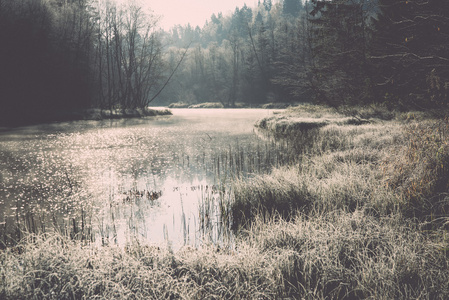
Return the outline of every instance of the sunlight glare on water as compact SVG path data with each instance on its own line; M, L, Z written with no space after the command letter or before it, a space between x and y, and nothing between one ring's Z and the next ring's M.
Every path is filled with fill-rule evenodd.
M0 131L0 230L7 232L13 224L18 223L34 231L45 230L50 227L63 228L68 226L75 234L89 225L96 242L123 244L135 237L156 243L169 241L175 247L185 244L200 246L206 236L215 243L224 237L218 225L207 232L203 230L207 224L220 223L220 210L216 201L230 196L216 188L228 182L232 172L246 170L246 176L251 176L257 159L261 165L260 149L267 149L253 132L253 125L257 119L270 115L273 111L253 109L238 110L226 109L173 109L173 116L122 120L82 121L24 127Z

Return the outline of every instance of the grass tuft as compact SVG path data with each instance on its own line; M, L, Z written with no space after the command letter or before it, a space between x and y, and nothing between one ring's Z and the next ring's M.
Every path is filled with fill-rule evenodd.
M397 218L376 218L365 215L362 211L358 210L353 213L337 211L324 214L316 214L308 216L298 215L292 223L281 219L269 221L259 219L254 222L246 239L248 243L263 253L269 253L270 263L274 268L280 288L286 296L313 299L403 299L420 298L429 299L444 298L448 296L448 280L447 258L441 248L447 243L442 240L431 240Z
M397 195L404 204L404 210L407 215L422 218L428 218L449 217L449 200L448 196L449 188L449 119L434 121L423 121L405 126L403 130L404 137L406 142L402 145L395 148L391 156L387 157L382 166L384 170L387 185L394 189Z

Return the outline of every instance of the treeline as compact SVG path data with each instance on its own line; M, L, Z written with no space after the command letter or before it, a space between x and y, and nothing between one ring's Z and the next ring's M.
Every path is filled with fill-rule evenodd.
M159 29L155 17L133 1L120 5L113 1L67 0L0 0L0 119L2 124L26 123L55 117L54 112L64 118L63 113L92 107L112 109L145 108L157 92L163 82L165 70Z
M194 41L188 57L170 86L170 91L164 94L166 101L204 102L209 101L219 101L228 106L233 106L237 101L255 104L268 102L311 101L334 105L355 105L380 102L399 107L416 109L447 105L449 84L449 2L444 0L347 0L319 1L286 0L277 2L263 0L254 8L243 6L227 16L215 15L202 27L180 26L174 27L164 38L171 43L173 52Z
M1 103L0 112L3 123L13 122L18 123L31 116L33 112L38 112L49 108L56 109L72 109L87 106L90 99L90 91L92 87L91 74L88 69L91 57L86 55L91 52L92 44L86 41L86 25L79 21L83 18L81 10L71 11L60 6L56 3L48 4L43 1L26 0L22 1L2 0L0 4L0 95ZM71 31L79 31L76 35ZM56 14L57 9L60 13Z
M252 8L245 5L229 15L213 14L203 27L178 26L164 32L157 25L158 18L134 1L128 1L123 5L111 0L0 0L0 123L7 124L29 122L35 117L93 107L111 109L144 108L150 103L167 105L173 102L220 102L227 107L233 107L239 102L255 105L268 102L312 101L332 105L356 105L379 102L398 107L426 108L447 106L449 85L449 2L445 0L287 0L280 1L264 0Z
M257 104L269 102L285 102L290 96L289 89L278 84L273 80L283 72L280 62L303 55L302 49L305 44L301 43L301 48L296 50L300 16L304 14L304 6L300 0L287 0L275 4L270 0L265 0L256 7L252 8L245 5L229 15L213 14L203 27L177 26L166 32L164 39L166 44L172 45L170 50L174 52L192 42L188 57L184 61L180 69L159 102L176 100L189 103L206 102L220 102L227 107L232 107L239 102L250 104Z

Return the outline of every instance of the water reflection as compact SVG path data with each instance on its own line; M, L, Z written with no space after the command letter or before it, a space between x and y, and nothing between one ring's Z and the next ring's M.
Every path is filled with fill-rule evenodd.
M140 119L72 122L18 128L0 133L0 240L3 244L12 243L11 238L17 235L16 226L35 232L55 228L75 237L94 239L98 243L124 243L131 238L140 238L156 243L169 241L174 248L184 244L199 246L202 242L228 243L233 237L225 228L231 220L227 210L231 195L228 190L230 178L237 176L249 177L253 174L267 172L272 164L279 164L282 159L282 153L274 144L259 140L253 131L253 124L257 119L273 112L265 110L198 110L176 109L173 116ZM158 197L151 197L151 193L158 193Z

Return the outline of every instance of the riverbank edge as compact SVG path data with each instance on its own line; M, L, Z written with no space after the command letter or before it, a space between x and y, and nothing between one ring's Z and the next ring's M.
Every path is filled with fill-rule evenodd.
M168 108L178 108L201 109L205 108L212 109L257 109L255 108L266 109L285 109L289 107L298 105L293 103L275 103L257 104L241 103L237 103L232 107L228 107L224 106L221 102L207 102L195 104L184 102L177 102L169 104Z
M112 109L114 110L107 109L92 108L88 109L69 111L48 111L36 112L31 115L22 115L12 120L0 120L0 127L8 128L57 122L77 121L84 120L98 120L119 119L138 118L160 116L172 115L172 112L168 108L154 109L156 108L136 109Z

